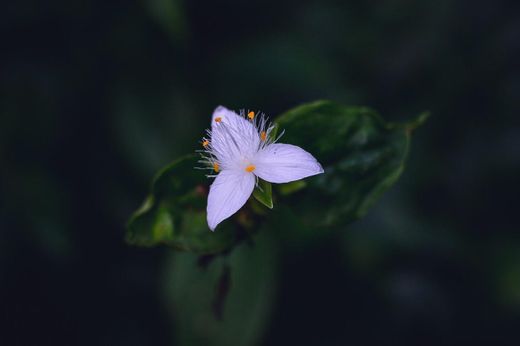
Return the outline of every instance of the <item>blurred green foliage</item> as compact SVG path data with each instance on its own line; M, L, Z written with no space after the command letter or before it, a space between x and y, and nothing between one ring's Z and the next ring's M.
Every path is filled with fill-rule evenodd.
M274 307L279 267L279 249L271 231L264 228L254 239L254 243L244 243L236 248L229 256L219 256L206 265L201 265L196 256L190 253L176 253L169 256L166 264L164 294L169 308L173 315L174 328L177 332L175 345L256 345L264 334Z
M377 345L395 343L402 345L517 345L520 314L518 207L520 160L520 103L520 27L519 2L503 0L380 1L376 3L359 0L237 1L202 2L177 0L127 1L30 1L6 3L0 12L0 29L3 35L0 74L0 299L2 310L1 345L170 345L182 340L187 343L194 329L201 340L213 335L216 343L258 340L263 345ZM252 202L257 221L273 222L273 228L260 229L257 237L247 237L228 255L200 267L192 253L179 253L166 247L140 248L122 243L126 221L149 191L149 178L169 162L195 150L214 106L259 109L274 116L293 106L316 99L330 99L341 104L368 105L382 113L387 123L403 123L426 108L434 115L418 132L401 178L359 221L308 237L300 237L292 221L283 219L287 203L317 188L319 178L273 188L273 210ZM270 265L253 244L265 235L275 246ZM262 289L251 293L265 309L252 308L249 317L238 308L250 300L248 281ZM212 311L216 296L225 296L226 279L230 288L222 308ZM243 331L234 311L246 318L252 332ZM200 214L190 220L206 234L204 218ZM217 325L238 334L218 336ZM225 271L244 259L246 269ZM317 207L329 201L316 199ZM222 320L213 318L220 309Z

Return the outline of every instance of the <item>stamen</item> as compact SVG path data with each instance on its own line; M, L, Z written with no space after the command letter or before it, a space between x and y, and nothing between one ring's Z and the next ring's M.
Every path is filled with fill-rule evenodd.
M204 140L202 143L202 145L205 149L209 144L209 141L208 140Z
M254 119L255 113L252 111L250 111L247 116L248 116L249 119L252 120Z
M266 140L266 131L261 131L260 136L261 140L264 141Z
M218 123L222 121L222 117L217 117L213 120L216 120L214 121Z
M214 171L218 173L219 171L219 165L216 161L215 163L214 161L213 166Z
M249 165L244 169L248 172L252 172L257 168L253 165L251 164Z

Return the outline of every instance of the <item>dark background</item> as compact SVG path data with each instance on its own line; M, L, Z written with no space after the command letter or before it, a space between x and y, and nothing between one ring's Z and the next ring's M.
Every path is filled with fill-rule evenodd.
M408 119L427 109L433 115L414 135L411 154L404 175L365 218L309 248L284 252L275 308L259 343L263 345L454 345L469 344L520 345L520 240L518 223L520 156L519 98L520 90L520 2L480 0L400 1L197 1L179 0L74 2L76 1L12 1L0 10L1 45L0 56L0 345L171 345L177 332L163 298L163 262L172 250L164 248L145 249L127 246L123 241L125 221L145 196L153 172L180 155L195 150L214 106L260 109L272 116L301 103L324 98L348 104L371 106L392 122Z

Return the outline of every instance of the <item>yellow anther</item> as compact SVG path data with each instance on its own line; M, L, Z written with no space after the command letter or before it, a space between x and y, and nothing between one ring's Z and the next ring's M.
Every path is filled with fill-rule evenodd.
M218 123L222 121L222 117L217 117L213 120L216 120L214 121Z
M249 165L244 169L248 172L252 172L257 168L253 165L251 164Z
M219 171L219 165L216 161L214 164L213 162L213 167L214 171L218 173Z
M265 141L266 139L266 133L267 132L263 131L260 133L260 137L262 141Z
M247 116L248 116L249 119L252 120L254 119L255 113L252 111L250 111Z
M209 144L209 141L208 140L204 140L202 143L202 145L205 149Z

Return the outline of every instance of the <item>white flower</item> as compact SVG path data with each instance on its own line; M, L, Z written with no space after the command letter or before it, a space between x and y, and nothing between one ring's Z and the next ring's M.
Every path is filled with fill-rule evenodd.
M259 178L272 183L286 183L325 172L314 156L297 146L286 144L276 143L280 136L274 140L270 134L274 128L266 119L263 114L258 115L252 112L238 114L221 106L215 109L212 119L211 129L207 131L207 137L202 139L201 163L213 171L208 177L216 177L210 188L207 207L207 220L209 228L213 231L218 224L235 213L245 204L252 193Z

